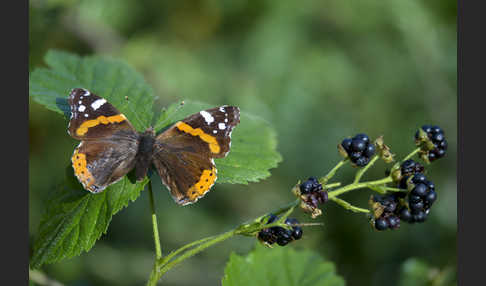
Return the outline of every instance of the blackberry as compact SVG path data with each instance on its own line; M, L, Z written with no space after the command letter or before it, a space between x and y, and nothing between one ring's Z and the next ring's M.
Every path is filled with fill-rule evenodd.
M309 177L308 179L299 185L300 193L294 192L301 200L301 207L306 211L312 213L313 218L323 213L318 209L318 205L328 202L328 194L326 190L323 190L323 188L316 177Z
M317 178L315 177L309 177L308 179L301 184L300 184L299 188L301 192L301 194L308 194L314 192L316 192L322 190L322 185L319 183Z
M344 156L347 156L350 160L355 166L362 167L366 166L369 162L371 158L375 153L376 149L374 145L366 134L361 133L356 135L352 138L347 138L343 140L340 145L345 152Z
M298 226L292 226L292 228L291 235L293 239L297 240L301 238L303 233L302 228ZM297 219L293 218L287 218L284 222L288 225L294 225L299 224L299 221Z
M401 175L404 176L409 176L413 175L417 173L423 173L424 169L424 167L420 164L411 159L408 159L401 164Z
M262 229L257 235L258 239L271 245L271 244L276 243L281 246L284 246L294 240L297 240L301 238L303 233L302 228L298 226L293 226L299 223L297 219L293 218L287 218L284 222L288 225L293 225L291 230L278 226L276 226L269 228ZM276 221L278 218L275 214L270 214L267 224L270 224Z
M424 144L422 143L428 139L432 143L433 147L431 146L424 148L423 153L424 156L427 156L427 159L431 162L436 160L445 156L447 148L447 141L444 132L439 126L423 125L421 128L426 135L427 135L427 139L421 137L420 131L416 131L415 137L416 143L419 145Z
M408 203L408 207L406 206L401 207L397 214L403 220L410 223L421 222L425 221L430 211L430 208L437 198L437 194L435 190L435 186L433 182L429 181L423 173L416 173L409 180L409 177L404 177L399 183L399 188L403 189L407 189L407 180L410 184L411 191L406 195L406 200Z
M377 195L373 196L373 201L379 203L380 207L378 209L379 211L375 213L376 218L374 224L375 229L380 231L388 229L396 229L400 227L400 218L396 214L400 200L399 197L394 194L390 194L386 195L380 196Z
M299 188L300 188L301 194L306 194L310 193L314 189L314 185L311 181L307 180L301 184Z

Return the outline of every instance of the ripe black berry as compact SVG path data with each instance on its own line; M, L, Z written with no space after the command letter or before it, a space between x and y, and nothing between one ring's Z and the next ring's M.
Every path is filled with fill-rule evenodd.
M292 225L292 229L286 229L282 227L278 226L263 229L259 232L257 236L259 240L263 241L269 244L277 243L278 245L283 246L294 240L297 240L301 238L303 233L302 228L295 225L299 223L297 219L293 218L287 218L284 222L288 225ZM273 214L270 214L267 224L275 222L279 218Z
M408 159L401 164L401 175L404 176L409 176L413 175L417 173L421 173L424 171L424 167L420 164L411 159Z
M302 228L298 226L292 226L292 230L291 235L293 239L297 240L301 238L303 233ZM295 225L299 223L297 219L293 218L287 218L285 222L286 224L291 225Z
M311 181L307 180L309 181L304 181L300 186L301 195L302 194L307 194L311 192L314 187L314 185Z
M420 173L416 173L409 181L408 177L404 177L398 184L399 188L404 189L409 189L406 187L412 187L411 191L407 194L405 199L409 203L404 202L397 213L402 220L411 223L420 222L424 222L430 212L430 208L437 198L437 194L435 190L435 186L433 182L428 180L424 174ZM404 167L410 167L411 163L407 163ZM412 184L409 186L406 184Z
M347 153L343 156L347 156L354 165L360 167L366 166L369 162L372 156L375 154L376 150L374 144L370 140L370 139L366 134L360 133L352 138L348 138L344 139L341 143L342 148Z
M389 228L392 229L396 229L400 227L400 220L396 214L400 200L396 194L382 195L384 196L374 195L373 198L373 202L378 202L381 206L382 212L375 213L375 216L379 214L379 217L376 217L375 222L375 229L380 230L384 230Z
M427 149L423 150L423 155L426 155L429 161L431 162L437 159L441 158L446 154L447 146L447 142L445 138L445 135L442 129L438 126L423 125L421 128L427 135L428 140L433 144L434 147L431 151L428 146ZM419 145L424 142L424 138L420 138L420 133L418 130L415 135L416 143Z

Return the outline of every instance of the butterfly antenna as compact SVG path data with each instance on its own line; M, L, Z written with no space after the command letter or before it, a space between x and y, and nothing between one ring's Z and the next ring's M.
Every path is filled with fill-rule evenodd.
M137 111L136 113L134 109L133 109L131 104L130 103L128 96L125 96L125 99L130 110L134 115L137 120L140 124L141 126L146 127L143 122L138 116Z
M164 120L155 127L155 129L160 129L157 127L161 126L165 126L164 125L169 119L172 115L176 113L182 108L185 103L185 102L183 99L178 106L172 111L166 111L166 116Z

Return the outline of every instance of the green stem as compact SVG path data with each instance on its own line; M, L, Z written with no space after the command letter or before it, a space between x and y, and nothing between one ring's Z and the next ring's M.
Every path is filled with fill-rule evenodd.
M407 192L407 190L397 188L389 187L384 187L384 190L394 192Z
M371 186L381 185L393 182L392 178L390 177L385 177L385 178L378 180L359 183L356 183L350 184L340 188L333 191L328 192L328 198L331 199L349 191L357 189L364 188Z
M199 244L199 246L187 251L181 255L169 262L164 264L158 262L152 271L149 278L147 285L150 286L156 285L157 281L160 280L163 275L169 270L186 259L191 257L211 246L218 243L223 241L232 237L239 233L235 230L232 230L225 233L215 236L203 243ZM187 245L181 248L187 249L188 247ZM179 249L178 252L184 251L183 249Z
M330 171L329 172L326 176L320 179L319 178L319 182L322 184L325 184L334 176L338 169L344 165L347 161L347 159L343 159Z
M416 149L406 156L401 162L403 162L409 159L419 152L421 149L422 148L418 148Z
M368 213L371 212L367 209L361 208L354 206L348 202L344 200L340 199L336 197L332 197L331 200L332 200L346 209L354 212L363 213Z
M154 239L156 254L156 259L159 260L163 257L162 256L160 241L158 229L157 219L155 211L154 201L152 187L152 183L150 180L148 183L148 188L150 205L152 217L152 223Z
M335 183L323 185L323 188L327 190L328 189L329 189L341 186L341 184L342 183L339 182Z
M378 154L377 156L376 154L371 161L364 167L358 170L356 174L355 178L353 182L354 184L359 182L361 178L364 174L379 158Z
M173 257L185 250L192 247L207 241L215 237L216 236L210 236L187 244L172 252L164 257L163 259L159 260L159 265L164 264L171 260Z

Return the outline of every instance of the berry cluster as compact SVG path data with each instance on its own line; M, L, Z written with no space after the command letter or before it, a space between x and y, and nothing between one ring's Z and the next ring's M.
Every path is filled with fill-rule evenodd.
M424 125L420 128L426 133L427 137L433 145L433 148L429 149L427 155L430 162L443 157L446 153L447 148L448 144L445 138L444 131L438 126ZM415 133L415 139L418 144L420 144L421 138L420 134L420 130Z
M350 160L353 163L357 166L360 167L366 166L369 162L371 157L375 154L375 148L374 143L370 142L370 138L365 134L358 134L352 138L347 138L342 141L340 145L345 152L345 154Z
M279 246L284 246L294 240L299 240L302 236L303 232L301 227L295 225L299 223L297 219L293 218L287 218L284 223L292 227L291 231L282 227L276 226L268 228L262 229L258 234L258 239L270 245L276 242ZM270 214L267 224L270 224L277 221L278 217L274 214Z
M431 206L437 200L437 195L434 183L428 180L425 175L421 173L417 173L411 177L404 177L401 182L400 187L407 185L411 189L408 195L408 209L405 205L400 209L399 214L401 219L410 223L419 222L424 222L429 214Z
M399 197L394 194L387 194L389 195L379 196L377 195L373 196L373 202L378 203L379 206L377 216L374 221L374 225L375 229L380 231L388 229L398 229L400 226L400 219L396 212L398 208L399 201Z

